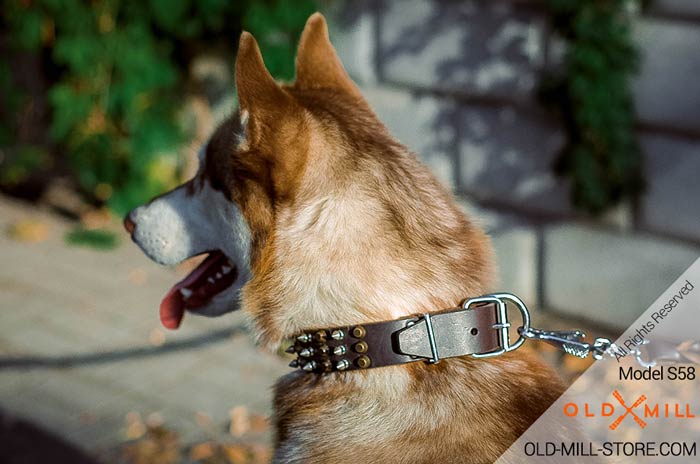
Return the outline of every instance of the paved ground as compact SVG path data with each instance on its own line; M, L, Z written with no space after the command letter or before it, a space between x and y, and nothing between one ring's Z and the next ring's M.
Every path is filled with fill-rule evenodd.
M118 250L105 252L65 245L63 235L72 225L55 216L40 213L0 196L0 412L27 419L87 451L100 455L131 437L139 435L136 412L145 420L163 420L167 427L178 431L183 443L196 443L226 432L231 408L244 405L250 414L266 415L269 411L270 387L277 376L288 371L285 361L273 355L262 354L253 347L241 314L215 319L187 318L182 329L174 333L160 328L157 309L161 297L177 277L176 272L154 265L124 237ZM26 243L9 238L7 231L12 225L27 220L40 230L46 228L46 238L36 243ZM126 426L128 413L132 428Z

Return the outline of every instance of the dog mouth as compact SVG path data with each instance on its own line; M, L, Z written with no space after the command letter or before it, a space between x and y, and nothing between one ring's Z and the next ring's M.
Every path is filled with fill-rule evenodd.
M179 327L184 316L185 310L195 311L209 303L211 299L234 284L238 276L238 269L220 250L209 252L207 257L191 272L183 279L172 287L163 299L160 306L160 317L163 327L173 330Z

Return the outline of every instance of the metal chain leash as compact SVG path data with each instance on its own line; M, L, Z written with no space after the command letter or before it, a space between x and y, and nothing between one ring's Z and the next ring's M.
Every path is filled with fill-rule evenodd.
M602 337L596 338L592 344L585 341L585 333L580 330L547 331L530 327L525 328L521 327L518 331L520 335L526 339L540 340L552 345L568 354L582 358L586 358L590 354L597 360L615 358L619 357L619 353L624 352L609 339ZM700 341L686 341L679 344L645 340L628 353L634 356L638 364L644 368L653 367L659 363L700 364Z
M552 345L568 354L582 358L586 358L590 353L596 361L602 359L607 356L614 358L614 353L617 348L615 344L606 338L600 337L596 338L592 344L584 341L586 335L583 331L577 330L548 331L531 327L525 328L519 328L519 334L526 339L531 339L540 340Z
M677 344L659 341L650 342L649 340L644 340L644 342L636 347L633 353L637 362L644 368L656 366L658 363L673 364L700 364L700 341L687 341Z

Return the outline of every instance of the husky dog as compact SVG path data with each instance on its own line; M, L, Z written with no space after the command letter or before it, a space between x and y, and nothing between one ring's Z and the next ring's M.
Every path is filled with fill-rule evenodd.
M126 228L140 248L155 262L170 266L196 255L209 254L199 267L170 290L160 306L160 318L166 328L177 329L186 311L213 317L242 307L252 318L261 347L275 351L283 341L309 328L366 324L453 308L466 298L488 293L494 276L493 253L488 237L457 207L452 197L417 158L389 134L345 71L330 42L325 19L318 12L309 18L299 43L294 84L280 85L268 73L253 35L242 32L235 69L239 108L219 127L203 149L198 173L192 180L132 211L125 220ZM556 375L527 351L520 351L482 360L469 357L446 359L437 364L418 362L372 369L316 374L298 370L278 380L274 397L276 438L275 463L458 463L493 462L564 390Z

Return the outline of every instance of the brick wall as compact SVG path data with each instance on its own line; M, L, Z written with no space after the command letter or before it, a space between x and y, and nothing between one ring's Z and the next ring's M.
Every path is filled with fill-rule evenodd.
M533 94L542 70L559 63L563 45L549 33L544 8L537 1L481 1L413 0L355 1L336 2L330 12L331 36L349 72L363 88L364 94L395 136L419 155L493 236L501 271L501 288L517 293L533 305L614 328L626 328L666 287L700 255L700 9L698 0L656 0L650 13L638 19L635 32L643 53L642 71L634 84L638 114L639 138L643 148L648 191L633 204L625 204L598 220L591 220L570 208L567 183L553 176L550 163L565 139L557 122L539 108Z

